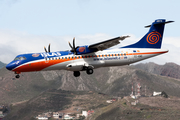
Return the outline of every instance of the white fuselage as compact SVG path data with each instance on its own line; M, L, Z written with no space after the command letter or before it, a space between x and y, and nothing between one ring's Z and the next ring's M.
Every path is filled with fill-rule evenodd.
M127 65L146 59L152 57L168 52L168 50L160 49L156 49L138 48L120 48L122 49L117 49L100 51L93 53L81 55L69 55L57 57L51 59L46 60L45 64L47 63L48 65L48 62L54 60L54 61L59 60L66 60L66 61L56 64L50 66L42 70L60 70L60 69L72 71L81 71L83 68L83 66L91 66L94 68L105 67L114 66L118 66Z

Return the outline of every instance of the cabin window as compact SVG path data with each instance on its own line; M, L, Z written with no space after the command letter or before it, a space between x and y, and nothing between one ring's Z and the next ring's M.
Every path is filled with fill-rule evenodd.
M124 56L126 56L126 53L124 53Z
M120 55L123 56L123 54Z
M61 59L59 56L59 61Z
M67 59L67 57L64 58Z

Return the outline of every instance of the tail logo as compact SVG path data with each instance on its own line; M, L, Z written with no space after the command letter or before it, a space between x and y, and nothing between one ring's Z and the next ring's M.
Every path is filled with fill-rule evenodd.
M149 33L146 39L149 44L155 44L160 40L161 36L162 35L158 32L156 31L152 31L154 32Z

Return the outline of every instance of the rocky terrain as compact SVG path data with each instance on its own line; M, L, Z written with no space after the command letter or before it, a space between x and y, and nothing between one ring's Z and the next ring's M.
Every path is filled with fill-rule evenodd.
M144 64L143 63L135 65L134 66L134 67L142 70L147 72L159 75L170 77L178 79L180 79L180 73L179 75L180 70L180 66L174 63L167 63L164 65L160 65L150 62L152 63L148 63Z
M179 109L180 99L175 97L166 98L160 97L142 97L138 99L138 102L140 102L136 105L131 105L131 102L134 101L132 98L128 97L124 97L124 98L108 106L99 109L99 112L96 112L91 118L95 120L137 120L147 120L145 119L152 120L179 120L180 118L180 113Z
M130 66L110 67L105 68L95 69L93 75L88 75L83 71L81 72L81 76L77 78L73 76L72 72L60 70L61 71L46 71L38 72L22 73L20 79L15 79L14 73L3 68L0 69L0 104L13 105L29 104L29 100L34 101L38 100L37 98L42 95L42 93L46 92L53 89L62 91L88 91L86 92L92 91L96 93L105 94L110 97L122 97L131 95L131 90L132 84L136 86L139 82L141 86L141 94L144 95L151 96L154 91L165 91L169 96L173 96L180 97L180 79L179 74L180 70L180 66L173 63L167 63L164 65L158 65L154 63L147 63L145 64L139 64ZM69 101L71 102L67 104L69 104L73 101Z

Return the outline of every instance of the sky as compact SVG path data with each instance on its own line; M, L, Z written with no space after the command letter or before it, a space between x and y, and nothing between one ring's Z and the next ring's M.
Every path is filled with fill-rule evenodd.
M18 54L44 52L44 47L51 43L51 51L58 51L71 49L69 48L68 41L72 42L74 36L76 39L76 45L87 45L124 35L130 35L131 37L126 39L116 46L115 47L120 47L137 42L139 39L147 33L149 29L143 27L151 24L154 20L159 19L173 20L175 23L167 24L165 28L162 48L169 49L168 53L143 61L141 62L154 62L158 64L164 64L169 62L173 62L180 65L180 33L179 35L180 19L179 13L180 9L180 0L153 0L149 1L139 0L95 0L0 0L0 62L8 63L14 59Z

